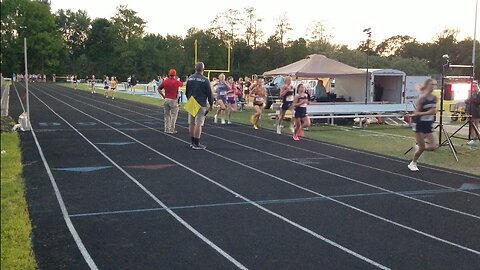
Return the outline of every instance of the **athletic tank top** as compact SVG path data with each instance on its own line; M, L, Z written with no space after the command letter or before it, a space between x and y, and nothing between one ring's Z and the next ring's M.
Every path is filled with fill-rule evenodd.
M423 99L420 105L421 106L420 110L421 112L425 112L431 109L436 107L437 100L436 96L433 96L433 95ZM433 122L435 116L433 115L421 115L418 120L424 122Z
M283 97L283 102L293 102L294 100L294 91L293 91L291 86L289 86L289 89Z
M301 102L305 100L308 100L308 95L306 94L302 94L300 95L301 94L297 95L298 101ZM302 104L297 107L302 107L306 108L307 107L307 103L304 103Z
M266 91L264 87L262 87L262 90L264 90L260 93L257 92L259 91L256 91L254 101L259 103L263 103L264 102L265 92Z
M217 86L217 95L220 96L226 96L226 95L228 88L227 84L223 83L219 83Z

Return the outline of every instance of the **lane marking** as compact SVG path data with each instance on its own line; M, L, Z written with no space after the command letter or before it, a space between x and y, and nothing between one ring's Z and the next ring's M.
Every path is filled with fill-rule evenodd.
M40 156L55 193L55 195L62 213L63 218L67 226L69 231L73 238L75 242L85 261L91 270L97 270L98 268L83 243L70 218L61 194L54 177L52 173L49 165L45 157L42 149L35 133L35 132L32 126L31 132ZM21 103L21 100L16 87L14 88Z
M227 253L194 228L182 218L173 211L169 209L165 204L152 193L135 178L132 176L106 154L102 151L92 142L79 131L71 124L48 105L36 95L32 92L31 94L51 111L64 122L79 134L81 137L104 157L114 166L119 170L138 186L156 202L163 208L172 216L185 227L224 257L232 263L238 268L244 270L249 269L246 267ZM93 119L98 120L102 124L113 129L113 127L95 118L90 116ZM131 139L135 139L132 136ZM122 133L122 131L117 131Z
M407 161L396 158L390 157L372 153L356 149L349 148L342 146L320 141L314 139L306 138L302 139L315 143L329 146L341 149L372 156L404 164ZM433 167L426 165L419 165L420 167L447 173L470 178L478 180L478 176L471 175L453 171L446 170L439 168ZM123 102L117 100L117 104L118 103L142 109L153 112L154 113L145 113L148 115L161 115L160 111L148 108L149 104L145 104L144 107L133 104L133 102ZM365 165L360 163L333 157L336 159L342 161L348 162L356 165L363 166ZM71 90L66 87L56 87L59 89L66 91ZM416 179L420 180L419 178L412 177L405 175L401 175L411 179ZM276 134L273 130L264 130L272 134ZM236 123L237 125L242 126L250 126L242 123ZM182 124L188 124L187 122L177 121L177 123ZM280 135L290 137L290 135L283 133ZM81 95L75 95L87 99L90 99ZM211 126L218 127L213 125L206 123L206 125ZM391 173L396 174L395 172L384 170ZM378 168L372 167L370 169L376 169ZM101 102L101 103L108 104L108 103ZM262 137L258 136L258 138L264 138ZM298 148L301 149L306 150L308 149ZM184 117L179 119L185 119ZM239 132L243 134L247 133ZM366 165L364 166L371 167ZM421 180L427 181L422 179Z
M427 237L452 246L480 255L480 251L475 250L471 248L460 245L425 232L416 229L380 216L346 203L342 202L338 200L296 184L271 174L229 158L217 153L211 151L207 149L206 151L212 154L223 158L224 159L271 177L280 181L296 187L300 189L325 198L332 201L375 218ZM79 101L68 96L61 95L65 97L94 108L98 110L106 112L128 121L135 122L127 118L87 103ZM78 111L97 120L96 118L65 102L43 91L38 91ZM147 127L152 130L188 144L188 142L171 135L166 134L156 128ZM135 139L138 142L147 148L163 156L165 155L147 145ZM134 139L134 138L124 132L118 131L126 136ZM269 210L257 204L255 204L259 208L264 208L267 212ZM228 189L228 188L212 180L216 184ZM145 126L142 124L137 122L137 125ZM105 122L103 124L108 126ZM190 170L187 166L186 168Z
M256 138L273 143L279 144L285 146L307 152L316 154L322 156L326 156L336 160L342 161L351 164L375 170L413 180L418 181L436 186L441 187L448 189L456 189L456 188L432 182L422 179L415 177L410 176L363 164L352 161L339 158L323 154L310 150L283 143L268 139L263 137L250 134L231 129L222 128L215 125L206 124L206 125L220 129ZM372 155L378 157L383 158L394 161L401 162L401 161L394 159L361 151L347 148L339 146L329 144L307 138L303 138L311 142L317 142L325 145L337 147L344 149L349 150L360 153ZM139 113L137 112L108 103L103 102L88 98L81 95L75 95L88 100L95 101L99 103L105 104L140 115L148 117L153 119L162 120L162 119L146 114ZM428 168L439 171L443 171L470 178L479 179L475 177L470 175L465 175L454 172L451 172L422 165L421 167ZM117 102L119 103L151 111L155 111L144 107L137 106L129 103ZM475 196L480 197L480 194L479 194L465 190L458 190L461 192ZM266 130L267 131L273 134L273 131ZM245 126L244 124L238 123L241 126ZM66 90L63 87L62 90Z
M112 168L112 166L86 166L84 167L75 167L57 168L52 168L53 170L60 171L77 172L84 173L91 172Z
M140 208L142 209L119 210L111 211L93 212L87 213L71 214L70 217L84 217L104 215L126 214L131 213L145 212L166 210L163 208ZM286 204L321 201L329 201L321 196L316 196L314 197L305 197L286 199L259 200L255 202L261 205L276 204ZM169 207L173 210L180 209L190 209L214 207L219 207L243 205L247 205L250 203L242 201L244 202L232 202L208 204L177 206ZM443 189L438 189L436 190L426 190L406 191L401 193L419 196L425 196L450 193L454 193L457 192ZM392 195L391 193L385 192L379 192L375 193L362 193L356 194L334 195L328 196L332 198L359 198L363 197L386 196Z
M175 164L145 164L141 165L132 165L124 166L122 167L136 169L153 170L159 170L175 166Z
M135 142L98 142L94 144L101 145L118 146L122 146L126 145L135 144Z
M341 245L295 222L254 202L240 194L221 184L206 176L199 172L194 170L183 164L149 146L144 143L106 123L75 107L49 94L39 90L42 93L93 119L127 137L137 142L146 148L171 161L212 183L229 192L239 198L274 216L299 229L333 246L361 260L381 269L391 269L360 254ZM31 94L46 106L73 129L77 130L59 115L41 99L33 93ZM76 132L81 136L103 155L113 164L117 164L112 160L92 143L82 134L82 133ZM178 216L157 198L159 203L165 210L181 219L179 216ZM136 180L135 180L142 189L154 198L156 198L155 196ZM117 165L116 166L133 181L135 179L130 175L124 169ZM230 258L236 262L235 258L229 257ZM127 117L123 119L130 121ZM218 246L217 249L223 252ZM244 266L238 262L237 262L240 266ZM192 226L191 229L196 231ZM198 235L202 235L198 231ZM216 247L214 243L210 243Z
M330 171L309 165L308 163L304 163L289 159L263 150L230 140L212 134L207 132L203 132L202 134L218 139L231 144L251 150L283 160L302 166L324 173L341 178L345 180L353 182L373 188L387 192L390 192L404 198L435 207L448 211L480 220L480 216L472 214L458 210L433 203L417 198L412 197L378 186ZM156 131L157 132L168 136L168 135L163 132L159 130L134 121L122 116L109 112L111 114L136 124ZM72 98L64 95L63 96L84 104L88 105L103 111L104 109L99 108L95 106ZM148 117L154 118L161 121L161 119L139 113L128 109L124 109L124 110L139 114ZM458 191L467 193L468 191L457 189ZM187 129L189 128L179 125L177 126ZM480 197L480 195L472 192L470 193L474 194ZM177 139L175 136L169 136L170 137ZM448 187L448 189L454 189L449 187Z

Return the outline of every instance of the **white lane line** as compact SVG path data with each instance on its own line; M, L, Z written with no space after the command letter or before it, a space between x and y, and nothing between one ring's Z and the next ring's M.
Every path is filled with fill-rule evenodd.
M21 107L24 113L26 111L20 96L15 84L15 83L12 82L13 85L17 96L19 101L21 105Z
M364 210L351 205L340 201L315 191L309 189L268 173L252 167L219 154L209 150L207 152L242 166L258 172L265 175L269 176L280 181L296 187L300 189L325 198L332 201L375 218L411 231L422 235L427 237L450 245L471 252L475 254L480 255L480 251L475 250L471 248L460 245L433 235L416 229L399 223ZM61 95L77 102L87 105L101 111L103 111L118 117L145 127L154 131L183 142L189 145L189 142L183 140L171 135L166 134L159 130L131 120L127 118L87 103L76 100L67 96ZM41 90L41 92L67 105L82 113L88 115L71 105ZM155 152L159 152L154 149L147 145L145 146ZM124 135L131 137L127 134Z
M132 209L108 211L83 213L71 214L70 217L84 217L104 215L109 215L124 214L144 212L157 211L166 210L163 208L143 208L139 209ZM255 202L262 205L273 204L288 204L308 202L328 201L324 198L319 196L313 197L305 197L285 199L257 200ZM243 201L241 202L232 202L208 204L175 206L169 208L173 210L178 209L191 209L213 207L224 207L242 205L246 205L250 203ZM436 190L424 190L406 191L402 193L420 196L430 196L434 194L442 194L456 192L443 189L438 189ZM364 193L354 194L334 195L329 197L336 198L350 198L369 197L391 195L390 193L384 192L377 192L375 193Z
M260 209L309 234L324 242L341 250L346 253L374 266L381 269L390 269L390 268L368 258L321 235L281 215L266 208L242 195L208 177L199 172L194 170L170 157L160 152L146 144L108 124L59 99L43 91L39 91L44 94L93 119L104 125L133 140L155 153L177 164L187 170L199 176L223 189ZM47 106L52 112L56 113L38 97L32 93L35 97ZM85 140L89 141L84 135L78 132ZM116 165L123 172L128 175L120 166ZM90 143L101 152L91 141ZM62 118L60 118L69 125L71 125ZM167 208L164 204L162 207ZM104 154L106 158L110 158ZM130 120L126 117L125 120ZM75 128L71 126L73 130ZM142 185L139 182L138 185ZM169 212L169 209L165 210ZM114 163L112 159L112 164ZM145 127L149 127L145 125ZM149 193L153 196L153 194Z
M84 245L70 218L61 194L54 177L51 171L51 169L45 157L42 149L33 128L31 128L31 132L44 166L54 190L56 198L60 207L64 220L67 226L69 231L73 238L77 246L88 266L93 270L97 270L98 268ZM19 98L18 92L15 86L15 90Z
M236 266L237 268L245 270L249 268L246 267L210 240L194 228L182 218L173 211L152 193L136 179L127 172L119 165L114 161L106 154L102 151L92 142L65 119L61 116L41 99L33 93L30 93L36 98L58 117L74 130L89 144L118 169L147 194L179 222L190 231L199 238ZM123 134L123 132L119 131L103 122L99 120L97 120L101 123ZM93 119L97 119L96 118L89 116ZM132 136L131 139L135 140ZM172 158L171 161L175 162ZM180 165L180 163L176 163Z
M435 207L458 214L466 216L480 220L480 216L458 210L426 201L418 198L416 198L397 192L378 186L365 182L346 176L333 172L323 169L319 168L294 160L289 159L272 153L268 152L243 144L214 135L207 132L203 132L203 134L223 141L227 143L232 144L270 156L279 159L283 160L318 171L324 173L341 178L345 180L353 182L373 188L386 192L397 195L404 198ZM139 113L137 114L161 121L161 119L156 117L145 115ZM142 126L147 127L148 126L138 122L124 118L127 120ZM136 111L127 109L123 109L127 111L134 112ZM183 128L188 129L188 128L181 125L177 125ZM457 190L461 192L465 190ZM77 102L83 102L77 100ZM175 138L177 137L171 136ZM164 134L163 132L160 133Z
M400 159L376 154L356 149L349 148L342 146L316 140L308 138L302 138L305 140L315 143L329 146L341 149L372 156L393 161L404 164L406 160L400 160ZM446 170L439 168L433 167L426 165L419 165L420 167L428 169L442 172L451 174L465 177L478 180L477 176L467 174L463 174L458 172ZM161 114L160 112L146 107L143 107L128 103L117 101L119 103L138 108L143 109L154 112L157 114ZM364 165L363 164L350 161L347 162L361 166ZM264 130L272 134L276 134L273 130ZM243 126L248 126L248 125L241 123L236 124ZM348 161L340 158L335 158L341 161ZM282 133L282 136L291 136ZM62 90L65 90L66 87L63 87ZM76 96L81 96L80 94ZM385 172L390 172L389 170ZM213 126L208 124L206 125ZM406 175L402 175L406 177ZM408 177L412 179L414 178Z
M347 163L390 174L429 184L448 189L454 189L460 192L468 194L475 196L480 197L480 194L436 183L428 181L423 179L402 174L387 170L340 158L320 153L307 149L283 143L272 140L259 136L246 133L231 129L223 128L215 125L207 124L206 125L236 133L256 138L273 143L289 147L294 149L301 150L321 156L324 156ZM393 161L405 163L403 161L374 154L344 147L330 144L307 138L303 138L308 141L322 144L356 152L382 158ZM439 171L446 172L478 180L478 177L463 174L455 172L452 172L432 167L421 165L421 167ZM142 107L127 103L116 101L119 103L142 109L159 113L155 110L144 107ZM101 103L110 105L110 106L119 108L127 111L134 112L134 111L108 103L102 102L96 100L94 101ZM163 119L152 116L135 112L139 115L150 117L152 119L157 119L161 120ZM75 95L88 100L94 100L81 95ZM237 124L244 126L244 124L238 123ZM265 130L271 133L274 131Z

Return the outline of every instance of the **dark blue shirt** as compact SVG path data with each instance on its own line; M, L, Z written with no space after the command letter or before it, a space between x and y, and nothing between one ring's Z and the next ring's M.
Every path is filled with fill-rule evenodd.
M188 100L192 95L198 103L203 107L207 107L207 100L212 107L213 103L213 100L211 88L208 78L198 73L194 73L196 74L191 75L188 80L186 86L186 96Z

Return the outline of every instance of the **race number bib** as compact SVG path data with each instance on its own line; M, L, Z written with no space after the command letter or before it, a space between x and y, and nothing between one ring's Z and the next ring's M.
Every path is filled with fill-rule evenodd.
M292 95L290 95L286 97L286 101L289 102L293 102L294 100L294 96Z

